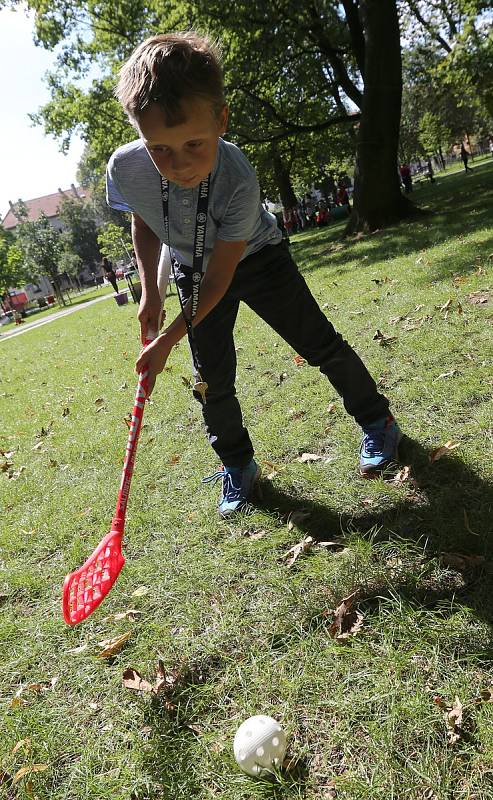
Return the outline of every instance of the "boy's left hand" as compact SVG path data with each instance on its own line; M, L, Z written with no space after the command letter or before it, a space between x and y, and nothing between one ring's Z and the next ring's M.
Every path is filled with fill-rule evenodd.
M154 387L157 375L163 371L170 352L170 344L165 334L159 336L152 342L144 348L136 362L135 370L139 374L143 372L147 367L148 370L148 396L150 396Z

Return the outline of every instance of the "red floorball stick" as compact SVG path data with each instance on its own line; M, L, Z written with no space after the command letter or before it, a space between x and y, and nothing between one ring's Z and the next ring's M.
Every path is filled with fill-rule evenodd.
M124 531L125 517L138 440L141 428L148 387L148 373L146 369L139 377L126 450L119 493L110 531L103 539L90 557L79 569L67 575L64 582L62 604L64 620L68 625L75 625L89 616L100 604L111 589L125 563L121 547ZM150 344L151 338L145 344Z

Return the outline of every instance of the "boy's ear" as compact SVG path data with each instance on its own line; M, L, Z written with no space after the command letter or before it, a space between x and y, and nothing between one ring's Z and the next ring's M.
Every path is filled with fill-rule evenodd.
M222 110L220 117L220 119L221 137L226 132L229 115L229 108L226 104Z

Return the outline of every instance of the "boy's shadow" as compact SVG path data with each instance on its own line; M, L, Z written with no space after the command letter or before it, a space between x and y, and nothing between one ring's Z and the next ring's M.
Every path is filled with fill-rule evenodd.
M474 568L472 559L459 568L450 560L452 572L458 570L460 580L437 583L434 590L428 585L421 591L419 584L396 586L393 581L392 589L406 595L409 599L429 606L459 592L463 601L474 608L479 616L493 624L493 597L490 589L491 579L488 558L492 538L493 486L470 469L453 452L431 464L428 451L417 441L405 437L400 447L400 463L411 466L411 482L406 497L399 496L390 508L375 512L367 508L339 514L327 506L295 496L279 489L269 482L263 483L263 497L257 506L266 511L273 511L284 516L293 511L304 509L310 512L309 516L296 521L296 525L304 534L320 541L334 538L338 532L352 531L371 536L373 541L405 540L416 543L418 549L425 550L425 559L452 553L467 556L485 556L485 563Z

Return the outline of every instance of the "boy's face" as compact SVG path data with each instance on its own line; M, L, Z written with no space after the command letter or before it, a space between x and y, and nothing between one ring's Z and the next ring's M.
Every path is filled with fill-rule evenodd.
M219 118L208 100L194 98L183 101L182 106L186 121L173 127L166 127L163 113L158 104L152 104L142 113L138 122L138 130L151 158L161 175L184 188L192 188L198 185L211 171L215 163L219 137L227 131L228 107L224 107Z

